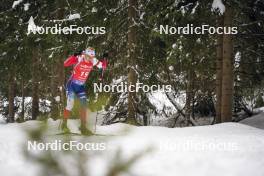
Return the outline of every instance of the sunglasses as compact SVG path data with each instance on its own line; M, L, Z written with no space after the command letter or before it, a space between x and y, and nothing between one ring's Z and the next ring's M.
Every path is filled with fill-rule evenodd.
M84 54L91 56L95 56L95 51L93 50L86 50L85 49Z

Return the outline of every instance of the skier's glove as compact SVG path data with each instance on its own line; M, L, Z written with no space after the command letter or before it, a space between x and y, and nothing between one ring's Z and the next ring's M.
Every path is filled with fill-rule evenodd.
M81 55L83 51L81 50L80 50L76 52L75 51L73 55L76 56Z
M107 60L109 55L107 51L106 53L103 53L103 58L107 58Z

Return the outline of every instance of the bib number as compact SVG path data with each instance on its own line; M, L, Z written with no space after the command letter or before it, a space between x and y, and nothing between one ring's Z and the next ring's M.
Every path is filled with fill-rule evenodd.
M89 73L90 72L84 72L82 71L80 75L82 77L87 77Z

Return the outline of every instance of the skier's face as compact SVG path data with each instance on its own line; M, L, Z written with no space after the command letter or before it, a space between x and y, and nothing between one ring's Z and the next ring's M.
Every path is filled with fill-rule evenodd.
M92 60L94 57L94 56L89 55L85 55L85 60L88 61Z

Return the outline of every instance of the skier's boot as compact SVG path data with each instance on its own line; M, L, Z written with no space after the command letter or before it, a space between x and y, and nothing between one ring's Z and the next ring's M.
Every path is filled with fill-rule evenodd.
M81 123L81 127L80 125L79 129L82 135L90 136L93 135L92 131L89 130L86 126L86 124Z
M86 116L87 112L86 108L82 108L80 112L81 127L80 125L79 129L81 133L81 134L91 136L89 135L93 135L93 134L86 126Z
M63 120L61 127L62 132L65 133L70 133L70 130L67 125L67 119L68 119L70 115L70 111L66 109L65 108L63 115L64 115Z
M61 129L63 133L71 133L71 132L67 125L67 119L63 119L62 126L61 124Z

